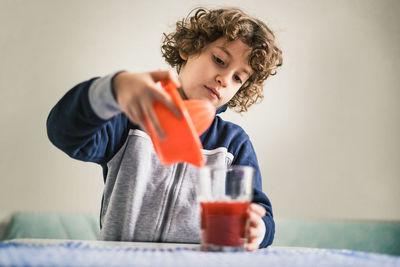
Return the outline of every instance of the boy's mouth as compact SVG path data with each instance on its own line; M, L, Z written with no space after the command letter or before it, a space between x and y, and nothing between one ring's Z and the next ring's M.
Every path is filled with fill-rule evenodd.
M205 85L203 86L210 92L212 96L218 99L220 99L220 97L221 97L219 92L214 88L211 88Z

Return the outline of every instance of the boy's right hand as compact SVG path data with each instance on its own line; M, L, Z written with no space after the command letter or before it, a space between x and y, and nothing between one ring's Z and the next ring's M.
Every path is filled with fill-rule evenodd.
M181 118L182 116L179 110L175 105L170 97L161 87L157 82L165 80L168 81L172 81L178 88L180 85L178 79L171 71L153 71L155 72L137 73L121 72L114 77L112 87L113 93L121 109L128 117L132 122L140 126L144 130L149 133L146 122L146 118L150 125L156 132L159 138L163 139L165 136L153 108L153 102L156 100L161 102L167 106L178 118Z

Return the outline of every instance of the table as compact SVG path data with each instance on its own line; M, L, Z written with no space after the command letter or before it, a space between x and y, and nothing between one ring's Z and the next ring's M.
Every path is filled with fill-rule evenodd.
M65 240L16 239L0 243L0 266L123 266L204 266L208 267L217 266L292 266L361 266L365 267L372 266L400 266L400 257L381 254L360 252L344 250L301 248L277 247L271 247L251 252L204 252L200 250L200 245L196 244L149 243L129 242L80 241Z

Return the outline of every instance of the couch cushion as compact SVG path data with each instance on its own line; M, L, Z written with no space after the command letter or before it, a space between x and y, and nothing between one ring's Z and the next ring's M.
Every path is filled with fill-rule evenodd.
M29 238L40 238L63 239L86 240L96 240L99 235L99 219L98 215L87 213L18 213L13 215L5 233L4 239Z
M304 247L323 248L346 249L391 254L400 255L400 221L381 221L333 220L311 219L286 219L281 218L275 219L276 227L275 239L273 245L278 246L287 246Z

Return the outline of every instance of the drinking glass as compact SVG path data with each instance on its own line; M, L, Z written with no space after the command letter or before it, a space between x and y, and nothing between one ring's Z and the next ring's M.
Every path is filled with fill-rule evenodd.
M252 200L254 168L247 166L241 166L237 165L228 167L210 166L203 167L199 170L198 197L201 213L201 223L202 249L208 251L244 251L246 240L245 233L247 217L247 210Z

